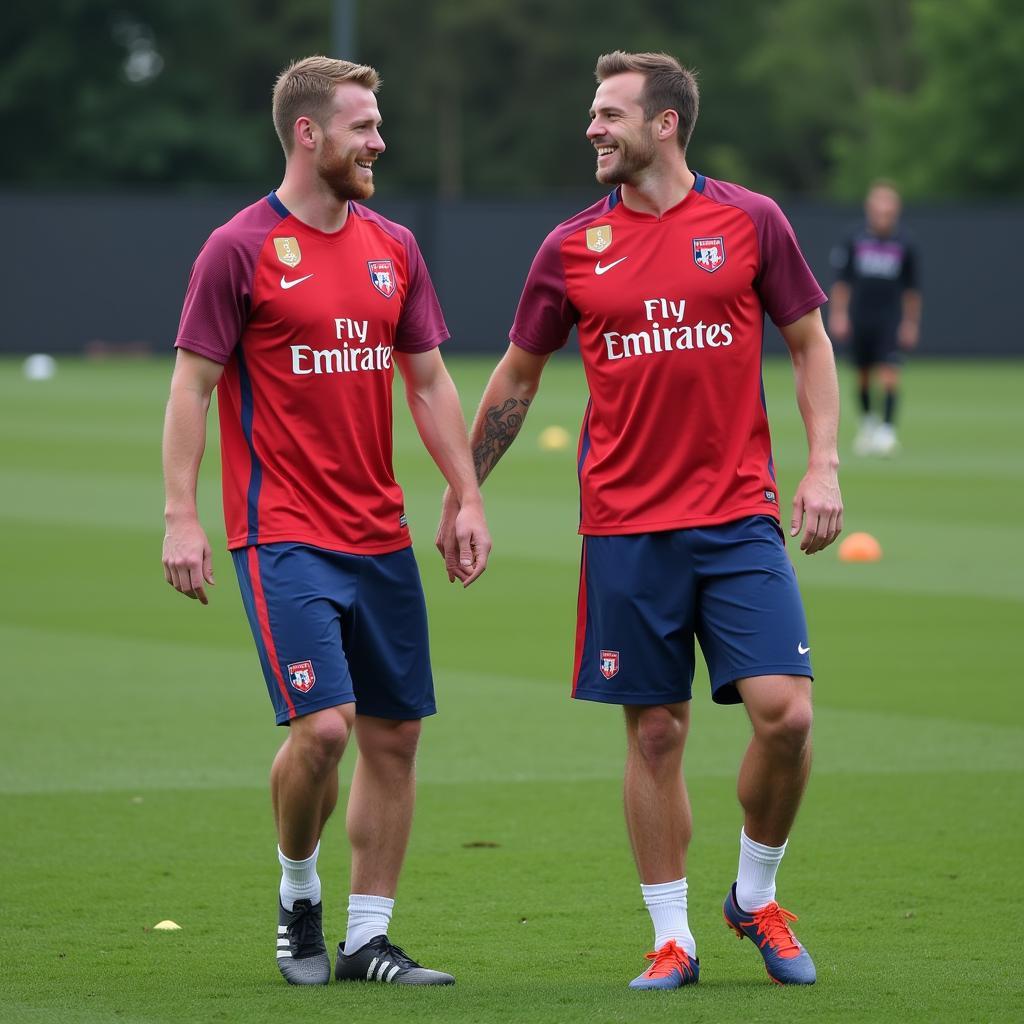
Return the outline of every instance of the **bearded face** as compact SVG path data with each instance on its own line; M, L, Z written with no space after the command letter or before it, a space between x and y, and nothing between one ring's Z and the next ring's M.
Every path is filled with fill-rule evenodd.
M635 184L638 178L654 161L656 154L656 147L651 135L649 122L644 121L636 132L616 138L609 137L601 140L598 145L599 158L596 173L597 180L603 184L617 185L622 184Z
M357 148L341 149L328 134L324 139L323 145L317 161L317 170L320 177L339 201L368 199L374 194L374 186L372 164L375 157L362 153L362 147Z

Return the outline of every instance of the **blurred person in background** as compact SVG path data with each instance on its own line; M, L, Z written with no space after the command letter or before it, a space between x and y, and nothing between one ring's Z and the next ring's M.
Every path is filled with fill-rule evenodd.
M901 198L895 187L885 180L873 183L865 199L865 223L833 249L832 260L837 276L830 295L829 332L838 343L850 346L851 358L857 371L858 402L862 420L853 446L857 455L892 455L898 448L895 424L904 355L918 344L923 301L919 284L919 262L915 246L900 226ZM876 380L882 387L880 416L872 388Z
M336 979L419 985L452 984L452 976L420 966L387 938L396 889L411 829L415 791L415 759L423 718L435 712L424 600L399 486L392 467L392 383L397 362L418 433L457 498L461 565L467 585L485 569L490 544L458 397L437 348L449 336L426 266L411 232L360 205L374 193L373 165L383 152L375 70L345 61L313 56L290 65L276 80L272 115L287 161L282 185L213 232L193 265L176 342L177 353L165 423L163 457L166 493L165 579L178 591L206 605L205 585L214 583L209 542L196 514L196 489L211 393L218 388L227 540L278 724L290 727L272 765L270 781L282 874L277 897L276 963L289 984L326 984L331 976L317 863L321 833L338 800L338 763L352 735L359 750L345 816L352 859L347 931L337 953Z
M469 438L481 483L518 435L548 360L576 326L590 395L578 453L583 544L572 696L623 707L627 739L624 797L628 831L655 937L648 968L629 984L633 989L676 989L699 980L697 945L688 923L687 854L693 826L681 762L690 721L695 636L708 665L714 702L744 705L754 732L740 769L738 792L743 811L737 878L722 907L729 927L754 941L771 978L780 984L811 984L816 978L813 960L789 927L796 917L777 903L775 879L809 774L812 711L810 641L794 569L785 549L761 374L764 313L779 326L793 361L797 397L808 439L808 466L793 499L788 529L808 555L831 545L843 526L836 446L839 404L834 355L818 309L827 299L809 270L788 222L772 199L689 170L686 153L698 110L697 80L670 55L612 53L599 58L588 139L596 151L598 182L615 187L607 197L553 229L533 260L504 355L485 389ZM437 541L452 580L462 579L455 531L456 495L446 495Z

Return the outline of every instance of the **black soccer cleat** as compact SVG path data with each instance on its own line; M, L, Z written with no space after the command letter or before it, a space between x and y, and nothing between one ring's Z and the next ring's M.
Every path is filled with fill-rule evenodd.
M411 985L450 985L455 983L455 978L449 974L423 967L412 959L399 947L391 943L385 935L379 935L370 940L350 956L344 953L344 943L339 944L335 973L336 981L374 982Z
M324 985L330 981L331 968L323 933L322 914L322 901L313 905L309 899L301 899L294 902L294 910L289 912L279 903L279 915L277 935L277 964L286 981L294 985Z

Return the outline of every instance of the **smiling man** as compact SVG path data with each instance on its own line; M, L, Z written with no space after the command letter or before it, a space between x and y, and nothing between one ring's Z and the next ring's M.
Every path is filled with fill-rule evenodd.
M810 555L832 543L842 527L842 504L837 478L838 389L832 349L818 313L826 297L809 271L788 222L771 199L691 171L685 157L699 108L696 79L669 55L613 53L600 57L588 138L596 150L598 181L615 187L609 196L554 229L535 256L510 334L511 343L485 390L470 436L479 481L483 481L517 435L550 356L576 327L590 394L577 453L583 542L572 696L623 706L626 726L625 813L644 900L656 932L650 966L630 984L637 989L675 989L699 980L696 943L688 924L686 855L693 827L681 763L689 724L695 636L707 663L715 702L744 705L754 731L738 777L743 814L737 882L725 897L726 923L758 946L770 976L779 983L808 984L815 980L814 964L789 927L795 918L775 901L775 877L807 780L810 762L811 694L810 641L793 568L785 549L761 374L764 313L778 325L790 350L809 449L808 467L793 496L790 533ZM437 540L452 580L466 578L459 564L457 495L447 494Z
M418 985L451 984L451 975L421 967L387 938L394 897L411 827L415 790L414 766L422 719L435 711L424 601L399 485L392 468L392 381L397 363L420 437L457 497L460 564L467 586L485 570L490 544L456 391L437 348L449 336L426 268L412 233L356 203L373 195L373 166L384 151L373 68L314 56L287 67L275 85L272 114L287 162L282 185L213 232L194 264L184 304L164 431L165 516L164 571L168 584L204 605L213 579L210 546L196 512L196 487L212 390L218 388L226 535L277 722L291 728L273 763L270 779L281 871L275 960L288 983L321 985L330 981L317 862L322 830L338 799L338 763L353 733L359 752L346 810L351 866L348 927L334 967L337 979Z

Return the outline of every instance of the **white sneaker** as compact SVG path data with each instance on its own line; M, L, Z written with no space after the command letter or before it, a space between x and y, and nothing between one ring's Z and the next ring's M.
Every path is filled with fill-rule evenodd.
M853 444L854 453L859 456L866 456L875 452L875 439L876 433L881 425L875 416L867 415L862 419L860 428Z
M899 445L894 429L891 424L883 423L875 429L873 443L873 451L880 456L887 457L893 455L898 451Z

